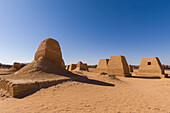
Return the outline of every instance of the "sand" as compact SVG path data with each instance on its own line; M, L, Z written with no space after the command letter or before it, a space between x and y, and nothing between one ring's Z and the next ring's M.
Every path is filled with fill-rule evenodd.
M120 77L116 78L112 78L105 75L100 75L96 73L91 72L91 69L90 72L80 72L79 74L86 76L90 79L95 81L90 81L89 83L73 81L65 82L61 84L44 89L42 89L31 95L21 99L9 98L0 97L0 113L17 113L21 112L26 113L131 113L129 112L136 113L170 113L170 78L164 79L153 79L135 78L129 77L131 78ZM101 84L100 81L106 82L106 84ZM2 90L0 92L2 95ZM3 95L7 95L6 93Z
M7 69L9 68L0 68L0 75L8 75L13 73L17 71L17 69L16 69L12 67L12 68Z

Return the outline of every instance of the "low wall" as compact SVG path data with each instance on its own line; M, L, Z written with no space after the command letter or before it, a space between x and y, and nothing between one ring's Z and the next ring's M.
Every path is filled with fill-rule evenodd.
M5 90L10 93L11 96L17 98L22 98L31 94L32 94L37 91L41 89L42 88L46 88L51 86L56 85L63 82L69 81L72 79L66 79L54 80L38 81L31 81L27 82L23 83L25 82L20 82L13 80L1 79L0 77L0 88Z

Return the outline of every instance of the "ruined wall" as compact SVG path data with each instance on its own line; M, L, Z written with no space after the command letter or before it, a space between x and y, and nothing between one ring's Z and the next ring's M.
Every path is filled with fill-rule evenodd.
M69 81L72 79L68 79L52 80L40 81L36 81L21 83L15 83L15 80L11 81L10 80L0 79L0 88L5 90L5 91L9 92L9 94L13 97L18 98L22 98L31 94L41 89L42 88L47 88L51 86L56 85L63 82Z
M12 92L12 82L8 81L9 80L1 79L0 77L0 89L3 89L11 94L12 94L13 90Z

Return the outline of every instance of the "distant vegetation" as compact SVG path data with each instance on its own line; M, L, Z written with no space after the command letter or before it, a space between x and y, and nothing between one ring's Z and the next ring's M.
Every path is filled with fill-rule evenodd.
M0 68L11 68L12 66L13 65L4 64L0 63ZM168 65L162 64L164 65L162 65L164 69L170 69L170 66ZM97 65L88 65L88 68L97 68ZM132 65L133 69L139 69L139 65ZM30 63L21 63L21 68L22 68Z
M132 65L132 68L135 69L139 69L139 65Z
M0 68L11 68L12 66L13 65L9 65L0 63Z
M29 64L30 63L21 63L21 68L23 68L25 66Z
M0 68L11 68L13 65L4 64L0 63ZM21 68L29 64L30 63L21 63Z
M163 63L163 68L166 69L170 69L170 66L168 65L164 65Z
M88 68L96 68L98 66L96 65L88 65Z

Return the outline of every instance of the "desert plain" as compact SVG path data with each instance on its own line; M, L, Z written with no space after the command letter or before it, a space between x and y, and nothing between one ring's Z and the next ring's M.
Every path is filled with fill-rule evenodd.
M1 113L21 113L19 112L26 113L170 113L170 79L168 78L163 79L153 78L126 77L113 76L110 77L106 75L100 75L99 73L95 73L96 68L90 68L88 72L84 71L78 72L74 72L74 73L85 76L92 80L88 82L70 81L64 82L47 88L43 88L36 92L26 97L19 99L10 97L8 93L2 90L0 92L1 97L0 100L0 109ZM138 70L136 70L131 74L135 75ZM166 73L170 74L170 70L165 70Z

